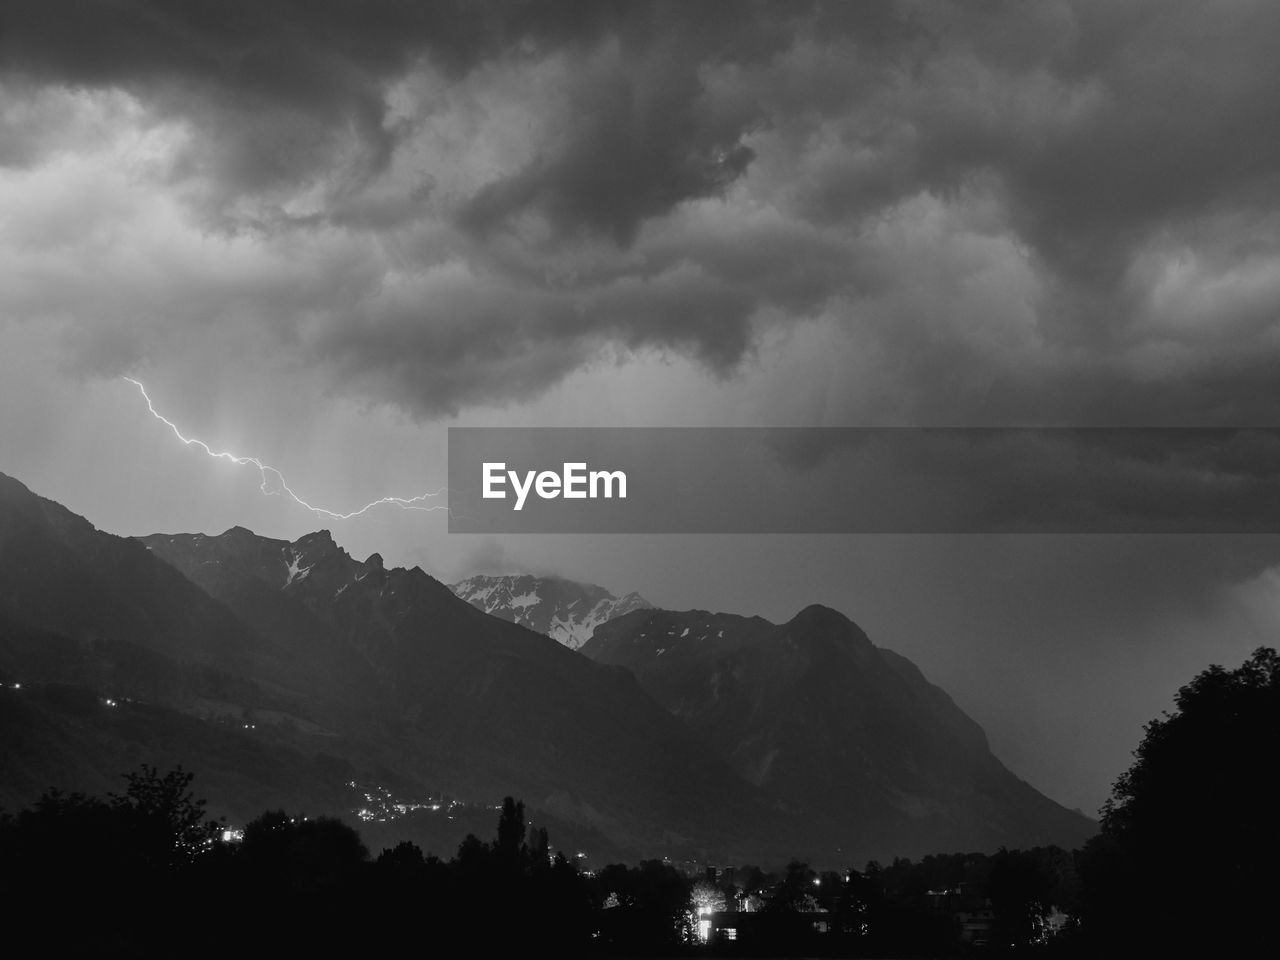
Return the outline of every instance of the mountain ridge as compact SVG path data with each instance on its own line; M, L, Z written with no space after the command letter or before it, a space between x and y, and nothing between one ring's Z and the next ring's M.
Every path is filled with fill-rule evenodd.
M249 536L233 530L219 536L153 535L143 539L150 548L259 628L284 631L301 624L305 629L298 643L320 640L358 653L373 671L386 721L431 757L430 770L411 760L408 772L420 778L433 775L456 793L502 793L521 783L527 797L555 813L581 816L624 837L641 821L655 822L657 813L669 825L658 833L687 834L691 826L709 827L697 787L748 807L751 797L736 797L735 779L719 758L686 740L682 726L646 696L631 674L598 666L548 638L478 610L419 568L387 568L377 553L363 562L353 559L323 530L289 542ZM632 781L640 770L657 786L640 787ZM251 562L241 571L233 561L247 555ZM683 797L683 805L673 805L667 795Z
M985 732L907 658L876 646L856 624L840 612L814 603L779 625L760 618L699 611L636 611L603 624L580 652L594 660L631 669L648 692L715 748L747 780L781 801L850 822L843 834L846 844L863 845L876 835L916 836L937 850L951 843L954 849L1083 841L1093 830L1092 821L1050 800L1008 770L991 751Z
M21 730L45 730L39 751L12 744L12 760L24 769L22 792L4 794L7 803L33 803L38 786L94 787L88 756L150 756L163 742L165 757L182 756L181 742L218 765L206 785L214 809L237 810L272 776L255 759L262 745L277 744L302 758L329 755L355 779L401 785L417 794L441 793L487 801L516 792L531 806L599 830L624 849L652 854L728 847L740 836L748 839L773 816L715 755L689 739L680 723L650 699L628 672L594 664L551 640L476 610L420 569L386 568L378 556L357 562L321 531L288 543L259 537L239 526L219 535L151 535L146 542L108 534L8 477L0 478L0 672L28 691L77 687L103 710L107 699L157 708L109 715L137 718L135 725L86 725L55 704L22 720ZM194 731L214 737L212 751L197 746ZM90 745L111 729L124 738Z
M541 633L486 613L419 568L388 568L378 553L357 561L323 529L289 541L258 536L240 525L218 534L153 534L136 540L107 533L0 474L0 675L45 690L81 690L24 704L22 696L1 711L22 734L0 756L24 772L5 802L27 801L40 775L67 788L95 785L92 757L188 757L210 766L214 809L239 810L256 798L300 792L332 803L346 781L390 784L402 795L443 794L484 799L516 792L535 808L642 855L693 856L723 862L778 862L794 855L833 865L886 856L1044 840L1072 844L1087 828L1024 784L1019 792L975 725L907 660L882 652L842 613L811 605L781 626L757 617L637 608L597 624L581 653ZM292 786L268 772L265 750L298 775ZM89 722L93 709L112 721Z

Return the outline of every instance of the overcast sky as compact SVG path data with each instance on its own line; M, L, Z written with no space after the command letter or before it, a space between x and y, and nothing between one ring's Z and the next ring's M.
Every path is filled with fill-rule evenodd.
M452 425L1099 425L1280 426L1280 124L1280 5L1268 1L771 3L189 2L8 0L0 9L0 468L117 534L247 527L289 539L322 525L360 558L374 550L449 580L467 572L556 572L646 594L654 603L787 617L815 600L844 610L879 642L911 657L986 728L1000 757L1055 798L1093 813L1151 717L1207 662L1235 663L1280 626L1280 540L1270 537L470 537L446 534L443 515L379 508L355 520L323 522L285 499L260 495L256 470L214 461L176 442L120 376L142 379L159 410L193 436L277 466L306 500L345 512L384 495L413 496L444 484L445 427Z

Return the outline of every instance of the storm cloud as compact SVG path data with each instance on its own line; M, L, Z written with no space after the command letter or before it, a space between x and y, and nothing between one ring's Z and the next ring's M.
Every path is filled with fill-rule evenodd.
M132 3L8 3L0 17L0 178L36 205L42 172L59 163L80 173L87 196L50 195L26 218L19 204L2 240L14 284L2 295L8 317L60 316L76 368L89 372L188 365L185 330L232 322L264 351L285 344L312 374L311 389L393 404L416 418L535 398L576 370L648 353L692 359L717 381L750 375L771 330L821 322L852 350L875 354L881 387L828 398L831 422L1251 423L1280 413L1267 373L1276 360L1275 311L1280 299L1280 236L1275 202L1280 133L1268 117L1280 76L1273 52L1280 14L1266 2L856 3L261 3ZM24 296L25 279L49 280L51 245L60 259L56 297ZM101 209L111 252L77 222ZM59 215L77 218L76 236L50 229ZM139 347L138 320L154 328Z

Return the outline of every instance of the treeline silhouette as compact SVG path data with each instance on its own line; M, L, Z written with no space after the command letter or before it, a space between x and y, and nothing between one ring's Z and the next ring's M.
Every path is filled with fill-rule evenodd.
M975 951L1097 956L1254 954L1274 949L1277 939L1267 912L1277 888L1273 870L1280 844L1271 783L1280 749L1280 655L1262 648L1234 672L1213 666L1178 693L1176 711L1150 723L1131 768L1117 783L1098 836L1078 852L1049 847L989 854L949 854L821 873L797 861L776 874L749 866L692 877L661 861L611 865L590 875L553 849L545 829L529 829L521 802L505 799L492 841L470 837L445 861L406 841L372 858L357 831L338 819L267 812L245 826L242 838L228 843L193 791L191 772L144 767L126 776L123 792L102 798L51 791L25 811L0 817L0 902L4 906L3 945L16 955L199 956L367 955L379 949L422 953L671 955L698 950L744 955L953 956Z
M307 818L270 810L245 826L242 838L223 841L223 825L204 816L204 801L194 798L191 772L146 767L127 775L125 792L104 799L51 791L28 809L0 821L0 894L10 918L4 936L47 954L153 956L295 955L300 952L367 954L371 949L500 948L536 943L574 954L593 942L591 899L583 875L562 855L550 855L545 830L526 830L522 805L508 797L500 814L497 839L489 844L469 835L451 861L443 861L406 842L371 858L356 829L333 817Z

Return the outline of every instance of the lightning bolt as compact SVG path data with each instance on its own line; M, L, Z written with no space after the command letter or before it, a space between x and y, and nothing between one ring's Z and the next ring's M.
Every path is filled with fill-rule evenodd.
M358 517L380 505L393 505L403 509L429 512L441 510L448 511L448 506L443 504L430 504L426 502L447 492L447 488L407 498L388 496L370 502L355 510L345 513L314 505L301 498L288 484L280 471L255 457L214 450L206 443L196 438L185 436L175 424L157 411L143 383L133 378L125 376L121 378L137 387L151 415L168 427L178 439L188 446L197 447L213 458L228 461L237 465L251 465L259 470L261 482L260 489L266 495L284 494L301 506L323 519L344 520Z

